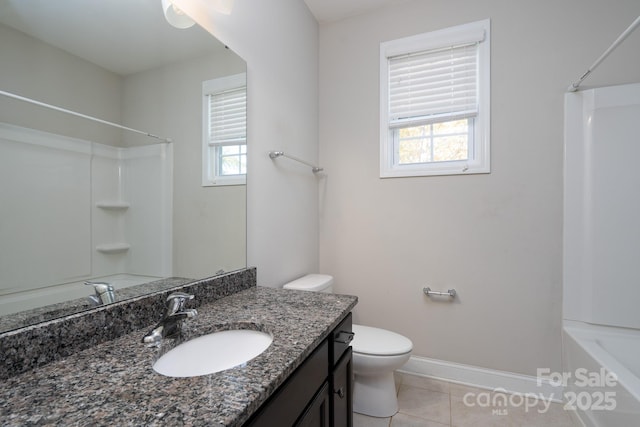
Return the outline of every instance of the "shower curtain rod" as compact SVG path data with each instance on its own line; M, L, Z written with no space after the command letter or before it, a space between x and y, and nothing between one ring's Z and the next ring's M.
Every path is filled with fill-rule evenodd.
M573 92L577 91L579 87L582 82L597 66L631 34L634 30L640 26L640 15L635 20L611 45L589 68L577 81L569 86L568 91Z
M87 115L39 101L8 92L0 90L0 95L26 102L43 107L90 120L111 126L157 139L161 141L169 143L173 142L171 138L163 138L153 134L135 129Z

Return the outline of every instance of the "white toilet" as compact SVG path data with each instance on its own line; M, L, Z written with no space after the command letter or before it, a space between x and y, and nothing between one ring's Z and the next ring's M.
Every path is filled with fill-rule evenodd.
M409 359L412 349L412 341L399 334L387 330L353 324L354 339L351 344L353 353L353 368L355 376L354 386L353 407L354 412L376 417L391 417L398 411L397 397L393 371L403 366ZM332 293L333 276L321 274L309 274L284 285L284 289L291 289Z

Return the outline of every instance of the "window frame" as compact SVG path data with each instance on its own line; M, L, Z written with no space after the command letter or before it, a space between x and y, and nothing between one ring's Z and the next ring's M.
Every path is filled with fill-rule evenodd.
M451 175L460 175L490 173L490 19L474 22L386 42L380 43L380 178ZM389 123L389 58L466 44L473 40L478 42L478 56L477 69L478 113L473 118L473 127L469 130L474 139L469 143L469 160L444 161L406 164L400 164L396 154L398 127L392 128ZM406 125L407 129L416 125Z
M210 145L209 138L210 115L209 112L209 95L244 87L246 91L246 72L233 75L227 76L205 81L202 84L202 186L221 186L246 185L246 174L228 175L219 175L219 169L220 151L223 145ZM247 146L245 137L245 144L237 144L237 146Z

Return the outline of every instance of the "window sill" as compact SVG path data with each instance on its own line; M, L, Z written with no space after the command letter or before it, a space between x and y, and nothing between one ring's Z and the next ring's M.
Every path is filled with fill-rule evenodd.
M467 164L456 164L454 165L449 164L445 165L435 165L425 168L424 165L416 165L398 166L387 169L385 168L381 169L380 174L380 178L392 178L413 177L436 176L463 175L484 174L488 174L491 172L489 166L476 166L474 167Z
M246 185L246 177L237 178L239 177L234 177L232 178L219 178L214 181L206 181L202 183L203 188L204 187L230 186Z

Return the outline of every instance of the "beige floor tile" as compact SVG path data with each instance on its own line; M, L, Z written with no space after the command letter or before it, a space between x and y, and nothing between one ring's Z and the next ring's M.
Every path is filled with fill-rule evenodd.
M401 413L399 413L392 417L391 427L449 427L449 424L444 424L433 421L427 420L420 418Z
M449 424L451 412L449 394L408 386L403 384L400 388L398 395L399 412L412 416L438 422L444 424Z
M402 384L415 387L443 393L450 393L450 383L445 381L414 375L404 374Z
M526 401L517 395L513 396L484 389L456 384L403 373L394 373L398 392L399 412L391 418L376 418L354 413L354 427L495 427L579 427L561 404L554 403L548 404L534 399Z
M574 427L575 425L570 413L564 409L562 404L544 402L540 402L534 407L525 408L526 412L525 419L527 420L525 425L533 427L542 425L552 427Z
M383 418L371 417L356 413L353 413L353 427L389 427L392 418Z
M465 397L463 396L469 392L473 393L484 392L488 390L471 386L454 383L450 383L450 392L451 396Z
M480 426L485 427L498 427L523 426L528 422L524 408L521 406L512 406L502 400L495 400L492 402L491 397L487 400L471 398L467 399L457 396L451 396L451 425L454 427Z

